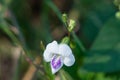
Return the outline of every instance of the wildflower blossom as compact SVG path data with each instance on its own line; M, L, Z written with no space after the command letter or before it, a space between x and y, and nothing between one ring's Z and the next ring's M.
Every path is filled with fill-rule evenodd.
M52 71L53 74L57 72L59 69L60 71L60 69L63 65L64 64L67 66L72 66L74 64L75 60L74 55L73 55L71 50L69 46L66 44L61 43L63 44L59 44L55 41L54 41L50 43L46 46L45 52L44 50L43 56L46 62L50 62L51 67Z

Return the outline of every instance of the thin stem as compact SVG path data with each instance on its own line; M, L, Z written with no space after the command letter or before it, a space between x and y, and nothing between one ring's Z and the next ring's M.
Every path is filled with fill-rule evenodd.
M81 48L82 52L84 52L85 54L86 50L86 49L83 45L79 38L76 36L75 32L72 32L72 35L75 40L80 48Z

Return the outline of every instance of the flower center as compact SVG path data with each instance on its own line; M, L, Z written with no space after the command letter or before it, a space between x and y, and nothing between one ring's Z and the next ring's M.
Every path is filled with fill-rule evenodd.
M61 65L61 57L57 55L54 55L51 62L52 66L54 69L58 69Z

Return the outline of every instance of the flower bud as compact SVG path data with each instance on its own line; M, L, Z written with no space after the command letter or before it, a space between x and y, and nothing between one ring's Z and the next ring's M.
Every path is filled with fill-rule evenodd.
M69 32L73 32L71 31L75 28L76 22L75 24L75 20L71 19L70 20L68 28Z
M65 24L67 21L67 14L64 13L62 16L62 19Z
M65 37L63 38L61 43L63 43L68 44L70 40L70 38L69 37Z

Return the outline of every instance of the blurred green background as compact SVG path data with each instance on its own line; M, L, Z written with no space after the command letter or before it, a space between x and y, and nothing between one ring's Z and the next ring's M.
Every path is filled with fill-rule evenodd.
M0 80L120 80L120 11L119 13L120 7L120 1L118 0L62 0L0 0ZM42 58L43 52L42 45L45 45L54 40L58 40L59 44L63 37L67 36L67 31L62 21L62 13L66 13L70 19L74 19L76 22L76 26L73 33L71 35L70 47L71 47L75 56L76 62L72 67L68 67L64 66L61 70L54 75L52 75L50 70L49 63L44 62L43 57Z

